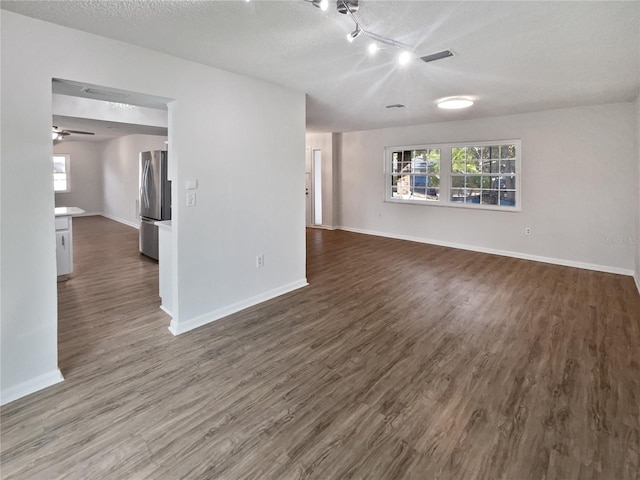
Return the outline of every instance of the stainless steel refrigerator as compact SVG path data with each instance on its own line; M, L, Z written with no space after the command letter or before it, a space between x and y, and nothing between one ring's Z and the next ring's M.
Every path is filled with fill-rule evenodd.
M157 151L140 152L140 164L139 168L140 188L139 206L140 212L140 225L139 248L141 253L157 260L158 256L158 228L154 222L171 219L171 183L167 178L167 151Z

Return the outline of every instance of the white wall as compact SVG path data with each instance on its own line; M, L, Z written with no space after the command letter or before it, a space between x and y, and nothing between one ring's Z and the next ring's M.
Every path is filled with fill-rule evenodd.
M113 108L109 102L85 98L59 94L52 94L52 113L55 115L93 119L105 121L159 127L167 127L167 111L158 109L137 106L130 109Z
M636 197L637 195L636 226L636 233L635 238L636 248L635 277L636 285L640 294L640 95L636 100L636 143L638 155L637 174Z
M174 331L180 331L305 284L304 206L299 193L304 184L305 98L302 93L130 45L3 11L1 18L1 136L2 180L0 201L2 222L1 243L1 394L3 403L58 381L55 244L53 215L54 197L51 174L52 147L50 133L52 106L51 78L61 78L175 99L169 106L170 157L174 192L183 197L185 179L198 179L197 207L188 208L178 201L173 210ZM255 269L255 255L264 253L266 267ZM66 53L63 57L49 55L51 45Z
M167 150L165 143L166 137L147 135L129 135L100 143L103 167L103 196L102 203L104 216L135 227L139 227L138 205L139 159L139 153L143 151L156 150Z
M70 192L60 193L55 193L55 207L80 207L88 214L98 214L102 212L103 179L101 155L101 144L92 142L63 142L53 146L53 152L60 154L69 154Z
M561 262L629 274L633 272L636 246L615 239L635 237L634 217L637 207L635 200L638 196L636 130L636 106L632 103L617 104L555 110L517 115L343 134L341 202L342 225L346 228L445 244L455 244L474 249L503 251L525 256L554 259ZM402 205L383 202L383 150L385 146L502 139L522 139L522 211L518 213L474 210L450 207ZM525 227L532 227L532 236L524 236Z

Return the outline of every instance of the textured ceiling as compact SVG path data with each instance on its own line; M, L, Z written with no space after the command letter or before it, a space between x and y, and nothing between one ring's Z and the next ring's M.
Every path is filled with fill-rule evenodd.
M220 68L267 80L307 93L307 126L310 131L348 131L517 113L572 106L633 100L640 92L640 2L539 2L446 2L361 0L357 17L367 30L409 44L419 56L450 49L456 56L428 64L417 60L401 68L395 62L396 49L387 48L374 57L366 56L367 42L362 36L349 45L344 36L355 27L348 17L337 13L333 4L325 13L302 0L280 1L82 1L2 1L2 8L69 27L120 40ZM434 104L438 98L462 94L475 98L477 104L465 111L440 111ZM386 104L405 104L405 109L385 109Z

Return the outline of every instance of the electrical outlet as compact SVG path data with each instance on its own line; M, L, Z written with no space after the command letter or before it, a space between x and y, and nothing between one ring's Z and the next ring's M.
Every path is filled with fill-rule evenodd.
M261 254L256 257L256 268L259 268L264 267L264 254Z
M532 234L532 230L531 227L526 227L525 229L525 233L526 235L530 235Z
M194 191L187 191L186 198L186 206L188 207L192 207L196 205L196 192Z

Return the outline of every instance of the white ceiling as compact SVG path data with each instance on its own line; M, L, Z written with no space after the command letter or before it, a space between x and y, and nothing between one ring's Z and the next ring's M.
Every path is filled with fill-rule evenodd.
M336 13L334 1L326 13L301 0L279 1L150 1L146 0L28 1L2 0L2 8L69 27L120 40L187 59L263 79L307 93L307 126L310 131L349 131L535 111L570 106L634 100L640 89L640 1L564 2L454 2L361 0L357 18L366 29L410 45L420 57L449 48L456 56L428 64L417 60L402 68L395 63L396 50L389 47L373 58L366 55L367 43L362 36L350 44L344 38L355 26L347 16ZM477 104L465 111L441 111L435 107L435 100L452 95L473 96ZM385 109L385 105L403 103L407 109Z

